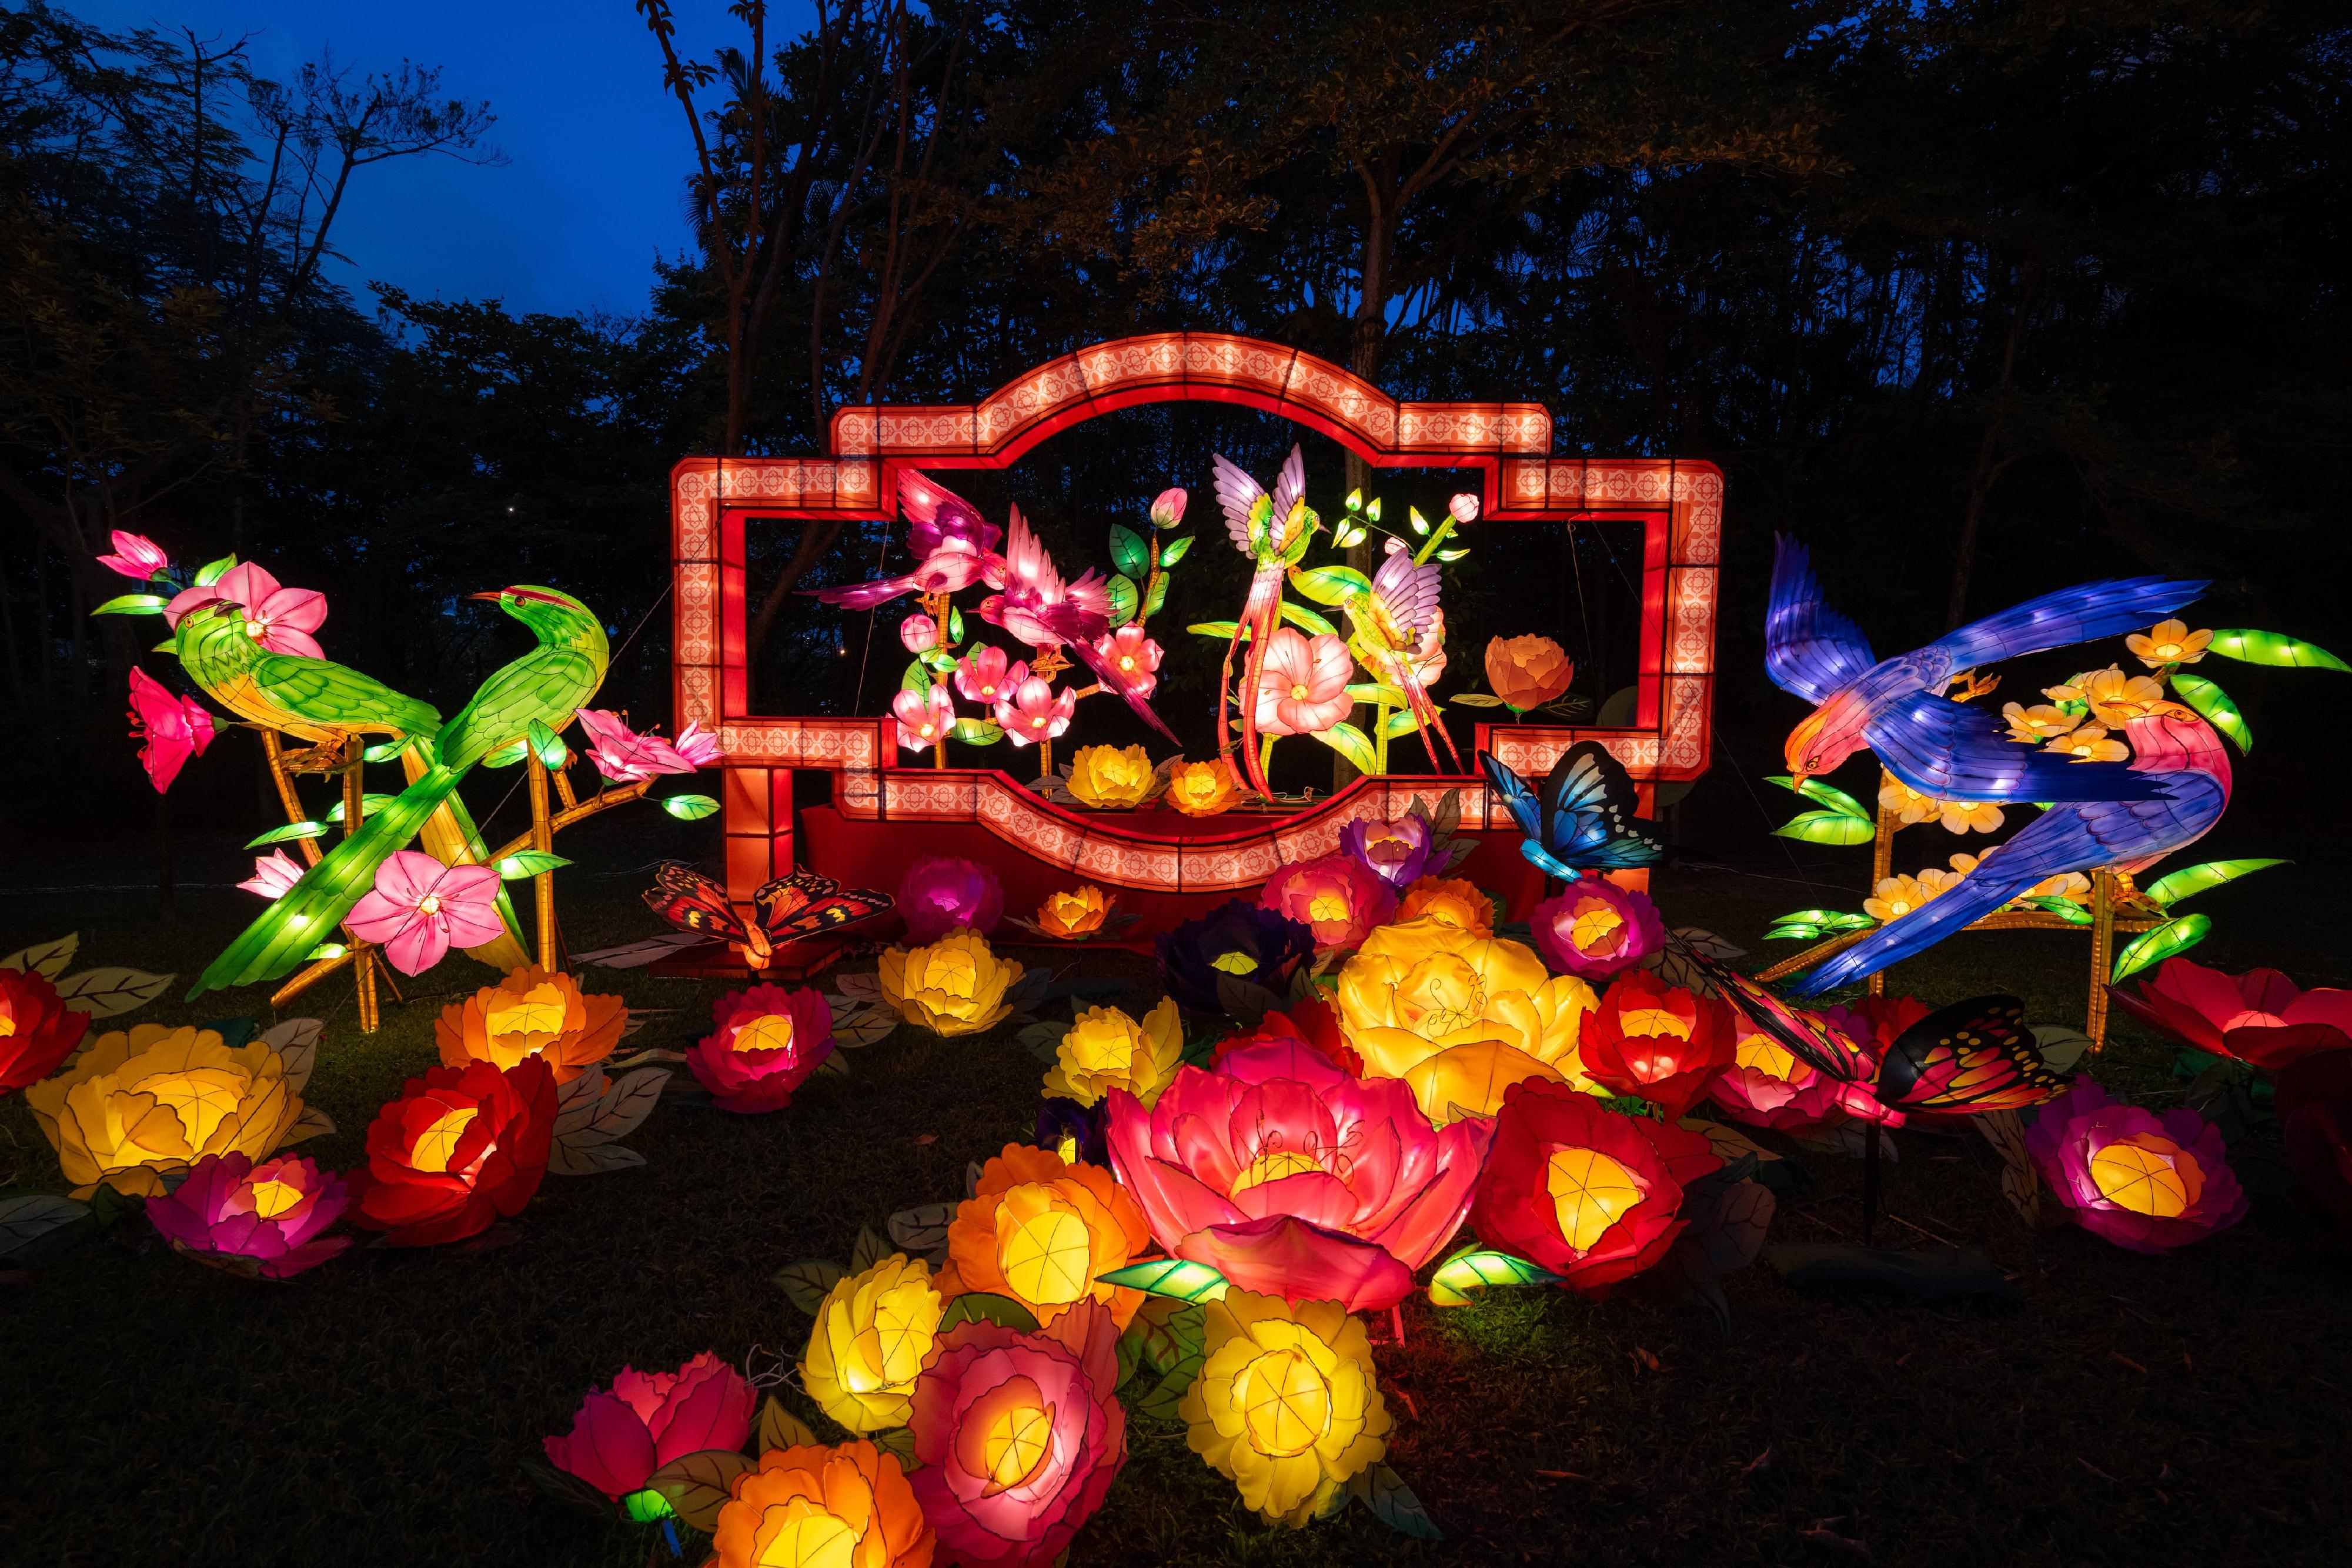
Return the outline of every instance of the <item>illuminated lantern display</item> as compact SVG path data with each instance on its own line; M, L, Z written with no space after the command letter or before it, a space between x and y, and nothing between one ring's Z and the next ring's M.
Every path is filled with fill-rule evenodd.
M713 1030L686 1050L686 1066L721 1110L748 1114L784 1109L799 1088L835 1051L831 1008L824 996L813 988L790 988L765 983L723 996L714 1006Z
M1663 948L1665 928L1650 899L1642 893L1619 887L1599 877L1588 877L1569 884L1561 894L1538 904L1529 916L1534 945L1554 970L1601 981L1636 966Z
M654 735L637 733L617 714L583 707L575 716L590 744L586 756L599 775L621 784L643 783L659 776L690 774L721 760L718 739L689 719L674 745Z
M881 995L905 1019L947 1038L987 1030L1011 1013L1011 1006L1004 998L1006 990L1025 972L1019 963L995 956L984 937L971 930L957 930L929 945L910 950L893 946L878 961Z
M1095 643L1106 683L1139 698L1149 698L1157 688L1157 672L1163 657L1163 651L1139 626L1131 624L1118 628Z
M1026 662L1010 662L1003 650L993 646L982 646L959 660L953 681L957 691L969 701L990 706L1016 689L1029 677Z
M1283 995L1296 972L1314 953L1315 933L1306 924L1243 898L1220 904L1202 917L1183 923L1156 938L1156 949L1169 993L1183 1007L1202 1013L1223 1014L1227 1011L1217 992L1219 976L1232 976Z
M926 857L914 862L900 883L896 904L906 923L907 940L914 946L933 943L955 929L967 928L984 937L993 933L1003 915L1003 903L1001 883L994 871L975 862L950 857Z
M1401 818L1383 822L1360 819L1342 828L1339 841L1341 852L1375 873L1393 888L1403 889L1423 875L1434 851L1434 830L1427 819L1410 813Z
M1403 891L1393 922L1404 925L1425 917L1461 929L1476 937L1489 937L1493 935L1496 914L1493 901L1475 883L1466 880L1423 877L1410 883Z
M1318 950L1356 947L1373 927L1386 923L1396 912L1397 896L1387 882L1355 858L1344 854L1320 857L1286 865L1268 881L1260 897L1261 905L1309 926Z
M503 1072L487 1062L432 1069L405 1083L401 1095L382 1108L366 1133L367 1164L351 1175L356 1224L385 1232L384 1244L412 1248L467 1239L488 1229L499 1218L519 1214L544 1177L556 1113L553 1071L536 1056Z
M1143 804L1156 787L1155 769L1144 747L1139 745L1121 748L1106 746L1080 747L1073 755L1066 787L1083 805L1101 810L1131 808Z
M98 563L126 577L143 582L169 570L169 555L147 538L121 530L112 530L110 534L114 553L96 557Z
M1492 693L1515 712L1525 713L1565 695L1574 678L1574 665L1558 643L1538 635L1525 635L1507 640L1497 637L1490 640L1485 654L1485 667Z
M670 1373L645 1374L625 1366L608 1388L591 1391L576 1414L568 1436L542 1439L549 1462L618 1500L639 1491L657 1470L677 1458L701 1451L740 1449L750 1436L755 1402L754 1390L733 1367L706 1351Z
M1843 1085L1799 1059L1740 1015L1734 1014L1736 1039L1732 1061L1706 1085L1705 1094L1734 1120L1746 1125L1790 1131L1818 1125L1840 1117Z
M60 1074L28 1087L25 1096L78 1198L86 1199L102 1185L135 1197L165 1191L164 1175L186 1170L205 1155L241 1154L258 1160L286 1142L304 1107L276 1050L259 1040L232 1050L215 1030L142 1024L130 1030L101 1035Z
M1019 684L1009 698L999 699L992 713L1006 738L1017 747L1051 741L1066 732L1076 714L1076 691L1066 686L1056 692L1049 682L1033 674Z
M1109 902L1101 889L1087 883L1070 893L1056 893L1049 895L1035 915L1035 923L1045 935L1064 939L1074 939L1096 934L1103 928L1109 914Z
M350 1247L351 1238L321 1235L343 1214L348 1197L344 1181L303 1156L281 1155L257 1165L244 1153L233 1152L200 1158L174 1190L149 1195L145 1207L150 1222L178 1251L207 1264L270 1280L285 1280L318 1265Z
M1379 1389L1364 1323L1333 1301L1309 1301L1292 1307L1278 1297L1234 1289L1205 1307L1203 1368L1180 1405L1190 1448L1236 1484L1244 1503L1272 1523L1297 1528L1322 1511L1353 1476L1383 1458L1391 1421Z
M314 591L283 588L274 575L257 563L244 562L229 569L213 583L191 588L175 596L163 611L168 624L176 629L180 619L201 606L224 602L236 606L243 619L245 633L269 653L323 659L323 649L311 634L322 625L329 611L324 595Z
M254 877L236 884L241 889L273 901L291 890L300 877L304 869L292 861L283 851L273 851L268 857L256 857Z
M1101 1276L1125 1267L1150 1245L1150 1228L1135 1198L1104 1167L1065 1162L1056 1153L1010 1144L983 1166L974 1196L961 1204L947 1234L950 1262L940 1277L943 1295L979 1292L1006 1296L1026 1307L1041 1324L1049 1324L1076 1302L1089 1298L1107 1303L1122 1332L1141 1303L1141 1292L1100 1283Z
M902 688L891 701L896 725L898 743L902 748L918 751L931 748L944 741L957 721L951 698L944 686L935 685L926 692Z
M215 726L210 713L192 698L178 697L134 666L130 674L131 737L143 742L138 757L159 794L167 790L187 761L204 752L215 736Z
M2303 991L2278 970L2258 969L2234 977L2178 956L2166 959L2135 993L2116 987L2110 990L2118 1005L2141 1022L2190 1047L2276 1071L2308 1052L2352 1048L2352 991L2324 988Z
M1412 1289L1412 1273L1450 1242L1468 1209L1493 1124L1475 1117L1435 1128L1399 1079L1356 1080L1305 1044L1283 1041L1240 1049L1220 1058L1213 1072L1188 1066L1151 1109L1120 1092L1111 1094L1108 1137L1114 1168L1147 1214L1153 1237L1172 1255L1213 1266L1236 1286L1296 1301L1339 1301L1349 1311L1391 1307Z
M499 985L479 989L465 1002L446 1006L434 1027L443 1065L460 1068L476 1060L503 1070L535 1056L547 1061L560 1085L611 1055L628 1019L625 1000L620 996L585 996L568 973L527 967L511 971Z
M1096 1512L1127 1458L1126 1416L1114 1393L1118 1378L1118 1330L1105 1306L1083 1301L1036 1333L1022 1333L988 1321L965 1322L942 1337L915 1386L910 1426L918 1468L909 1478L916 1496L949 1558L978 1568L1045 1568L1060 1558L1083 1523Z
M1337 998L1346 1038L1372 1074L1405 1080L1433 1123L1495 1114L1507 1087L1528 1078L1580 1080L1579 1034L1597 1004L1591 988L1574 977L1550 975L1531 947L1510 940L1483 937L1431 917L1373 930L1340 971Z
M895 1254L835 1282L819 1307L802 1367L803 1385L828 1416L853 1432L878 1431L907 1425L915 1377L930 1354L945 1305L926 1262Z
M2049 1186L2083 1228L2131 1250L2160 1255L2237 1223L2247 1213L2247 1201L2229 1166L2220 1129L2186 1107L2159 1114L2115 1102L2091 1078L2079 1077L2065 1093L2042 1104L2026 1134L2027 1147Z
M17 1091L47 1077L75 1050L89 1026L88 1014L66 1008L52 981L37 971L0 968L0 1095Z
M1363 1059L1347 1044L1337 1015L1330 1004L1317 998L1290 1002L1283 1009L1267 1012L1253 1028L1236 1030L1214 1046L1213 1060L1221 1060L1234 1051L1265 1044L1295 1043L1318 1052L1352 1078L1364 1076Z
M1286 626L1275 631L1266 647L1255 697L1255 727L1260 733L1273 736L1318 734L1345 719L1355 705L1347 689L1357 671L1344 641L1335 634L1318 634L1310 638Z
M1179 762L1171 768L1164 800L1170 807L1184 816L1203 817L1218 815L1239 803L1244 795L1240 781L1222 758L1203 762Z
M719 1510L712 1543L716 1568L929 1568L937 1542L897 1456L861 1439L835 1447L794 1446L770 1449L730 1483L730 1500Z
M2304 1186L2334 1218L2338 1225L2352 1230L2352 1049L2310 1053L2279 1071L2274 1103L2284 1141L2288 1165Z
M1705 1136L1675 1124L1616 1113L1592 1097L1555 1082L1531 1082L1514 1086L1504 1101L1471 1213L1471 1225L1482 1239L1561 1276L1563 1286L1596 1297L1658 1262L1685 1225L1678 1216L1685 1186L1722 1165Z
M1619 1095L1636 1095L1658 1106L1669 1121L1679 1120L1703 1093L1719 1071L1735 1063L1736 1040L1730 1008L1724 1001L1666 984L1648 971L1628 971L1612 983L1583 1029L1581 1054L1584 1071L1593 1081Z
M1113 1088L1123 1090L1148 1106L1153 1104L1177 1071L1184 1046L1182 1025L1175 1001L1169 997L1152 1008L1139 1023L1118 1008L1093 1007L1079 1013L1059 1044L1056 1063L1045 1076L1045 1092L1091 1107Z
M453 943L461 947L483 946L507 934L496 905L501 880L495 867L478 865L446 865L433 855L415 851L398 851L389 855L376 872L373 887L353 904L345 922L354 936L381 946L385 959L404 974L416 975L438 963Z

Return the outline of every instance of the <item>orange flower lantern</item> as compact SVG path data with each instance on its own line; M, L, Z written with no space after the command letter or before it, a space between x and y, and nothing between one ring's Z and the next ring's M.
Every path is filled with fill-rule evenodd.
M1102 1276L1125 1267L1152 1244L1150 1226L1139 1206L1106 1168L1066 1162L1055 1153L1012 1144L983 1167L974 1196L961 1203L947 1234L950 1262L939 1278L944 1296L973 1292L1003 1295L1023 1304L1041 1324L1048 1324L1076 1302L1090 1298L1107 1303L1122 1332L1142 1302L1141 1291L1100 1283Z
M502 1071L533 1056L546 1060L559 1085L612 1054L628 1020L625 1000L618 996L584 996L570 974L529 966L510 971L498 985L481 988L465 1002L446 1006L434 1027L443 1065L460 1068L474 1061L485 1061Z
M730 1483L730 1500L719 1510L712 1542L718 1568L929 1568L937 1542L897 1456L861 1439L835 1447L795 1446L770 1449Z

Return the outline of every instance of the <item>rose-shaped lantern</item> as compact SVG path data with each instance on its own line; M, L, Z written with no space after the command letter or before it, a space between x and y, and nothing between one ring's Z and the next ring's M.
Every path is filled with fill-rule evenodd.
M1118 1008L1095 1007L1080 1011L1059 1044L1055 1064L1044 1077L1045 1093L1092 1106L1113 1088L1123 1090L1150 1107L1176 1073L1184 1046L1182 1024L1173 998L1163 998L1139 1022Z
M801 1369L803 1386L827 1416L853 1432L879 1431L906 1425L915 1377L929 1354L945 1304L925 1261L894 1254L835 1283L819 1306Z
M1278 1297L1234 1290L1205 1306L1203 1368L1180 1405L1190 1448L1236 1484L1244 1503L1271 1522L1297 1528L1324 1510L1353 1476L1383 1458L1391 1421L1379 1390L1365 1326L1334 1301L1312 1301L1292 1306Z
M1213 1072L1185 1066L1154 1108L1119 1092L1110 1095L1109 1139L1113 1166L1148 1215L1153 1237L1173 1255L1213 1266L1236 1286L1291 1300L1339 1301L1349 1311L1391 1307L1412 1290L1412 1272L1438 1254L1459 1228L1475 1188L1492 1124L1475 1117L1436 1129L1398 1079L1355 1080L1305 1043L1275 1042L1239 1049L1218 1059Z
M951 857L928 856L916 859L903 877L897 894L897 906L905 920L907 940L915 946L935 942L950 931L967 927L983 936L992 935L1003 915L1003 902L1000 880L992 869L977 862Z
M1405 888L1393 921L1399 925L1427 917L1480 937L1492 936L1496 915L1494 902L1471 881L1423 876Z
M1118 1331L1107 1308L1089 1300L1079 1303L1037 1333L1023 1333L987 1320L965 1322L944 1335L916 1385L910 1425L917 1468L910 1481L926 1517L954 1560L979 1568L1042 1568L1063 1556L1077 1531L1098 1508L1126 1458L1126 1416L1113 1392L1118 1380Z
M1838 1119L1843 1085L1809 1065L1740 1015L1735 1014L1734 1060L1707 1084L1705 1093L1733 1120L1748 1125L1790 1132Z
M1087 883L1072 892L1051 894L1040 906L1034 920L1043 934L1066 940L1082 938L1101 932L1109 915L1110 901L1101 888Z
M1143 747L1137 745L1122 748L1099 745L1080 747L1073 754L1067 789L1082 804L1097 809L1127 809L1141 805L1151 794L1155 780L1155 768Z
M1559 643L1540 635L1526 635L1507 640L1491 638L1485 655L1485 665L1491 691L1507 706L1520 714L1557 699L1567 692L1573 680L1575 667Z
M1021 964L996 956L984 937L970 930L956 930L928 946L908 949L894 947L883 953L878 965L880 991L885 1000L908 1021L947 1038L987 1030L1012 1012L1004 992L1025 973Z
M1674 1124L1612 1112L1593 1097L1556 1082L1530 1082L1516 1085L1506 1094L1470 1217L1478 1237L1561 1276L1563 1286L1597 1297L1662 1259L1685 1223L1678 1217L1685 1186L1721 1165L1706 1136Z
M89 1027L89 1014L68 1009L50 979L37 972L0 968L0 1095L25 1088L48 1076L75 1049Z
M719 1510L712 1542L714 1568L929 1568L937 1542L898 1457L861 1439L836 1447L794 1446L770 1449L730 1483L730 1500Z
M2247 1213L2248 1202L2230 1167L2220 1130L2193 1110L2179 1108L2159 1114L2113 1101L2094 1080L2079 1076L2065 1093L2042 1103L2026 1134L2026 1148L2057 1197L2084 1228L2126 1249L2160 1255L2237 1223Z
M1078 1301L1090 1298L1108 1303L1122 1332L1141 1303L1141 1292L1100 1283L1101 1276L1123 1268L1150 1245L1150 1230L1134 1198L1101 1166L1068 1164L1053 1152L1010 1144L984 1166L974 1195L959 1207L948 1235L950 1263L941 1278L942 1291L951 1295L972 1291L1005 1295L1025 1306L1041 1324L1048 1323Z
M1181 762L1171 766L1163 801L1182 815L1200 817L1217 815L1237 804L1243 796L1242 786L1233 770L1222 758L1201 763Z
M1318 950L1354 947L1375 927L1387 922L1396 911L1397 897L1388 883L1357 859L1342 853L1290 863L1270 879L1259 896L1262 906L1310 926Z
M165 1175L187 1169L205 1155L240 1154L259 1160L288 1141L304 1107L277 1051L259 1040L232 1050L215 1030L142 1024L126 1032L102 1034L60 1074L27 1088L26 1101L55 1150L76 1198L87 1199L102 1185L126 1196L148 1197L166 1190Z
M1560 894L1537 904L1529 918L1535 946L1553 969L1595 981L1603 980L1642 963L1664 946L1665 932L1654 905L1644 894L1619 887L1599 877L1586 877L1568 885Z
M2111 987L2116 1003L2140 1022L2191 1047L2275 1071L2311 1051L2352 1048L2352 991L2324 988L2304 991L2277 970L2258 969L2235 977L2178 956L2165 960L2136 993Z
M486 1061L502 1071L535 1055L548 1061L560 1085L611 1055L627 1021L627 1005L622 996L584 996L570 974L527 966L511 972L497 986L481 988L465 1002L446 1005L436 1023L436 1037L443 1065L461 1068L472 1061Z
M383 1106L367 1130L367 1164L351 1176L356 1224L385 1232L383 1244L405 1248L468 1239L521 1210L544 1177L557 1111L553 1073L545 1061L535 1056L503 1072L487 1062L435 1068L406 1082L400 1096Z
M625 1365L609 1388L592 1391L583 1401L566 1437L543 1438L544 1452L554 1467L588 1483L617 1501L641 1490L657 1469L698 1451L740 1449L750 1435L755 1401L751 1385L732 1367L707 1351L669 1373L646 1374Z
M1641 1097L1658 1106L1669 1121L1680 1119L1705 1092L1711 1079L1735 1061L1736 1036L1730 1007L1723 1000L1669 985L1647 971L1629 971L1613 982L1583 1028L1581 1062L1588 1077L1617 1094Z
M814 988L790 988L765 983L722 997L714 1007L713 1030L686 1051L686 1066L720 1109L740 1113L757 1113L784 1109L798 1088L824 1063L835 1049L830 1004Z
M282 1281L320 1264L351 1246L351 1238L321 1235L342 1215L349 1197L343 1180L304 1157L285 1155L257 1165L243 1152L205 1155L173 1192L148 1196L145 1208L152 1227L183 1254L218 1268Z
M1428 819L1412 814L1385 822L1361 819L1349 822L1340 831L1340 852L1375 873L1392 887L1402 889L1423 874L1434 852L1434 831Z
M1596 999L1589 985L1570 976L1551 976L1532 949L1518 942L1479 936L1433 917L1375 929L1340 971L1337 997L1347 1040L1363 1058L1369 1073L1404 1079L1431 1119L1442 1124L1463 1116L1491 1116L1508 1085L1530 1077L1581 1081L1577 1040Z
M1307 925L1244 899L1234 899L1158 936L1155 946L1168 990L1181 1006L1199 1012L1222 1014L1227 1010L1217 993L1219 976L1232 976L1281 994L1286 991L1295 972L1314 953L1315 935Z

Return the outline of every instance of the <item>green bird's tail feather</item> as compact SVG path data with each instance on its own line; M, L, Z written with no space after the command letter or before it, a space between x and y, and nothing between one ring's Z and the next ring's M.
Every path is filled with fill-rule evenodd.
M205 991L272 980L295 967L317 944L331 939L336 927L373 884L377 868L411 841L450 796L467 769L436 763L432 764L392 804L364 821L360 829L313 866L218 956L187 994L191 998Z
M420 831L423 848L446 864L486 864L488 850L459 793L453 789ZM466 949L467 955L505 973L528 965L530 960L509 893L502 882L497 898L498 911L508 933L493 942ZM400 755L409 783L414 783L426 772L435 753L431 741L421 737Z

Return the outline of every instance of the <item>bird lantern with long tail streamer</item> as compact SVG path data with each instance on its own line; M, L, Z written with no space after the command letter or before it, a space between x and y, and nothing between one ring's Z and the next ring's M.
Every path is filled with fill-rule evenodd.
M1119 898L1139 944L1264 883L1285 864L1330 854L1351 821L1394 821L1419 797L1464 790L1462 827L1478 851L1461 873L1497 891L1517 916L1541 896L1540 875L1515 855L1505 816L1466 761L1478 747L1538 778L1577 740L1598 740L1622 761L1648 809L1657 786L1696 779L1708 766L1723 479L1711 465L1666 459L1597 460L1553 456L1551 418L1533 402L1402 402L1339 368L1292 349L1228 334L1173 332L1095 344L1036 368L972 405L838 410L820 455L688 458L672 473L676 720L718 733L725 749L726 892L739 904L780 873L803 866L846 884L893 889L918 852L991 861L1003 878L1007 907L1024 911L1082 882ZM1110 531L1108 578L1057 557L956 497L951 469L1005 469L1055 432L1122 407L1184 401L1232 403L1272 413L1336 440L1376 469L1465 469L1471 487L1437 520L1388 519L1401 545L1358 582L1310 553L1295 564L1324 599L1310 597L1280 557L1297 538L1266 536L1293 612L1276 631L1299 634L1307 655L1265 708L1316 703L1323 636L1357 727L1387 703L1366 773L1328 798L1265 800L1240 729L1273 733L1245 704L1230 753L1171 767L1159 800L1100 810L1027 787L1039 756L1003 744L1006 716L1045 735L1074 700L1071 727L1050 745L1083 744L1097 704L1052 667L1079 662L1111 705L1164 706L1179 645L1151 624L1171 570L1231 538L1206 451L1181 501L1171 487ZM1507 556L1520 529L1604 520L1639 524L1639 652L1632 715L1621 725L1571 727L1548 708L1479 725L1459 764L1434 735L1437 774L1382 773L1380 748L1434 727L1412 697L1441 676L1440 606L1426 599L1443 554L1471 546ZM898 519L912 564L832 596L877 615L877 651L898 622L883 601L923 595L914 611L932 623L900 682L927 720L940 695L954 716L920 751L907 749L887 695L851 717L758 711L750 667L751 535L771 519L837 523ZM1339 544L1378 517L1322 488L1309 466L1305 503L1325 521L1308 546ZM735 971L716 944L663 966L679 973ZM803 771L825 775L830 801L816 805L793 781ZM1235 652L1236 666L1275 653L1272 637ZM1209 663L1234 644L1238 624L1210 647Z

